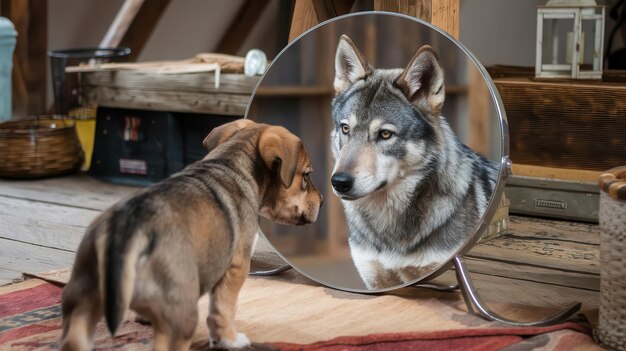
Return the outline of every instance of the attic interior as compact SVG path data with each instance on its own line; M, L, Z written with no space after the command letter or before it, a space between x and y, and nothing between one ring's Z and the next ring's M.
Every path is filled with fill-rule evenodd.
M0 157L0 348L23 350L64 346L62 294L78 264L77 251L90 225L109 208L203 160L208 153L202 142L213 131L242 118L284 127L300 139L311 160L311 181L324 198L315 222L299 226L284 225L260 216L260 235L251 259L251 272L238 295L234 325L253 342L244 349L329 349L351 345L360 350L370 345L389 350L420 347L498 350L504 348L601 350L607 347L626 350L624 305L623 235L626 231L626 173L624 169L626 97L626 2L622 0L528 0L505 3L495 0L112 0L0 0L0 37ZM426 44L436 53L446 97L435 122L428 120L428 106L408 104L438 132L444 122L454 136L437 143L467 147L467 156L479 159L472 169L493 165L492 186L467 184L485 195L484 201L458 203L446 221L466 221L456 232L463 240L439 262L418 270L382 268L400 278L372 287L367 280L354 241L358 212L347 212L353 202L341 198L334 176L347 151L337 151L342 92L337 86L339 48L343 35L348 37L355 52L352 68L364 63L365 75L385 70L407 71ZM92 345L97 348L142 349L159 346L151 327L130 311L113 338L102 320L96 326ZM393 176L392 167L406 167L407 158L385 154L382 147L363 144L353 158L376 169L373 176ZM445 202L416 201L414 206L433 206L429 216L411 221L390 209L400 206L390 197L371 223L391 223L399 232L403 223L428 224L446 211ZM206 294L198 301L198 326L190 342L192 350L211 347L205 321L211 308ZM377 110L374 103L355 102L354 112L399 119L400 106ZM461 160L435 181L466 184ZM389 258L377 247L372 263L402 262L402 254ZM404 104L422 100L421 94L398 97ZM422 175L413 168L396 182ZM393 129L394 146L405 133ZM428 144L411 136L403 142ZM439 150L432 159L444 159Z

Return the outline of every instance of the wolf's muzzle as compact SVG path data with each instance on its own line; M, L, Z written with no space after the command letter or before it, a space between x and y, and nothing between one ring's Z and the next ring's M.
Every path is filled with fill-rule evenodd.
M354 182L354 177L347 173L340 172L334 174L331 178L331 183L334 189L339 193L344 193L348 192L352 189Z

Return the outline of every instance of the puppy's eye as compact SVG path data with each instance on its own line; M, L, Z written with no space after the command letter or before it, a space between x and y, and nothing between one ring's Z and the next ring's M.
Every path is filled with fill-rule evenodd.
M384 140L388 140L389 139L393 136L393 132L386 130L381 130L379 133L380 138Z
M309 183L310 176L310 172L306 172L308 173L304 173L302 177L302 189L306 189Z
M350 129L348 125L346 124L341 124L341 130L344 135L347 135L348 134Z

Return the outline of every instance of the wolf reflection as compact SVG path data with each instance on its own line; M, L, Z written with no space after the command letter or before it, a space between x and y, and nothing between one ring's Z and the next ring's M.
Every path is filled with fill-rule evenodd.
M468 239L486 209L496 184L499 170L497 163L482 157L460 142L441 113L445 97L444 74L436 52L430 46L422 46L403 69L377 69L369 65L349 37L343 35L339 41L335 56L335 70L334 87L336 94L331 106L334 129L331 133L331 146L335 162L331 179L334 193L341 198L347 220L349 245L352 258L361 278L369 289L388 288L413 281L430 273L453 256Z

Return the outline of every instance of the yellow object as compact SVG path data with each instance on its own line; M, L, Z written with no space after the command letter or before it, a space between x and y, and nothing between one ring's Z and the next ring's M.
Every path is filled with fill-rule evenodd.
M69 111L69 116L76 120L76 128L79 140L83 149L84 155L84 161L81 170L86 171L90 168L90 164L94 146L96 122L96 114L97 108L94 106L82 106Z

